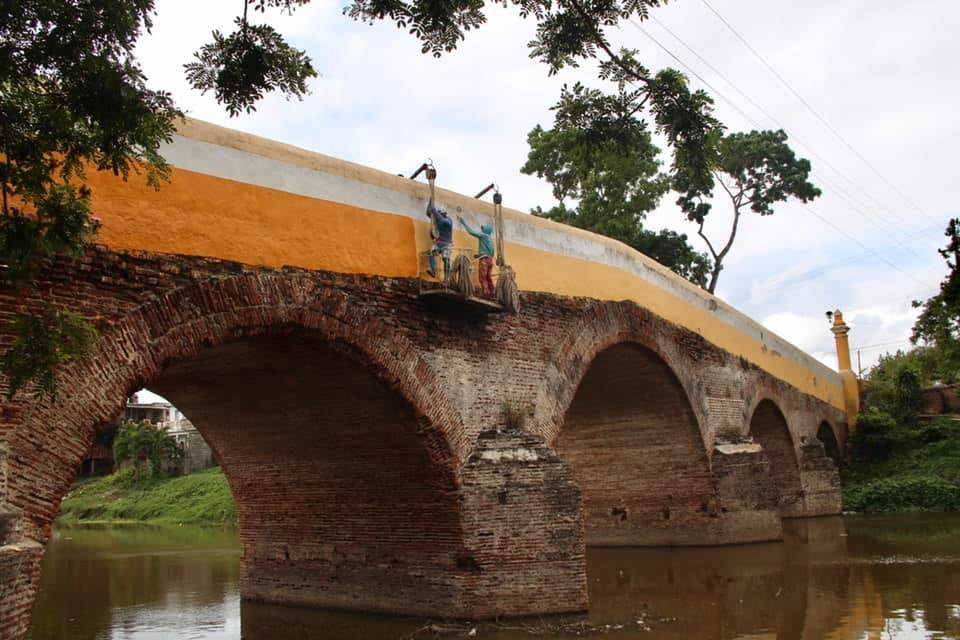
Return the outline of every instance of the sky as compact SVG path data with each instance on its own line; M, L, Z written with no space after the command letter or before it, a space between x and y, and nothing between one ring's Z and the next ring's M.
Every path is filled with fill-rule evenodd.
M825 311L840 308L851 330L854 366L870 367L882 353L906 347L916 313L909 302L935 294L947 268L937 252L948 219L959 214L960 180L956 180L954 156L960 137L958 61L960 5L952 0L804 0L674 0L643 22L627 22L607 32L614 44L638 49L640 59L649 69L678 68L715 98L717 115L730 131L785 128L796 153L811 160L814 182L824 194L807 207L794 202L780 205L773 216L745 215L719 281L718 296L831 367L837 363ZM437 165L441 187L471 195L495 180L504 194L504 205L523 211L554 204L548 183L520 172L528 151L526 135L537 124L549 128L562 85L577 82L603 89L592 64L549 77L546 66L529 58L527 46L536 26L513 10L488 3L488 24L470 33L457 50L438 59L421 53L419 41L391 23L362 24L342 15L343 3L315 1L291 15L276 11L254 15L253 20L270 23L311 56L320 76L310 82L310 95L300 101L269 95L254 113L232 118L211 98L188 88L182 68L216 28L227 31L243 4L238 0L157 0L154 29L138 43L138 55L151 87L169 90L187 115L387 171L410 174L428 156ZM695 248L706 248L669 193L645 225L688 233ZM711 238L724 238L732 219L730 208L718 197L705 229Z

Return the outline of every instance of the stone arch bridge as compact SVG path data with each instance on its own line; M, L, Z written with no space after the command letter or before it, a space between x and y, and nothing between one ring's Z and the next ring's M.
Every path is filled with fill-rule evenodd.
M129 392L148 385L182 409L217 453L237 502L241 542L241 588L244 598L397 613L476 617L578 611L588 608L584 545L703 545L775 540L782 536L781 519L839 513L838 471L826 452L842 447L847 430L842 377L731 308L618 242L507 210L507 249L522 291L520 314L486 314L428 305L419 296L416 256L428 243L424 184L189 120L164 153L176 167L172 183L157 191L102 175L91 176L101 244L80 259L56 259L29 290L0 296L6 345L12 317L54 304L92 318L101 331L96 355L61 371L59 397L52 402L21 394L0 406L0 637L21 637L26 629L51 524L97 429L118 415ZM475 224L490 217L488 204L440 191L440 203Z

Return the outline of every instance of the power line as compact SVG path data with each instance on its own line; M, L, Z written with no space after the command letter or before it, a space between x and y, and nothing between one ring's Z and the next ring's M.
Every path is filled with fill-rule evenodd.
M862 346L858 346L854 347L854 350L859 351L863 351L877 348L881 348L886 347L903 344L911 342L910 339L905 339L903 340L896 341L885 343L881 343L872 345Z
M935 222L935 220L930 216L885 176L862 154L850 143L769 63L746 39L743 35L712 6L708 0L700 0L744 45L822 124L893 191L899 195L902 199L925 217Z
M694 69L675 54L652 35L631 17L630 19L631 24L645 35L660 48L677 62L685 68L706 86L719 96L747 120L759 128L763 126L754 118L741 109L737 104L725 96Z
M726 102L745 118L759 128L763 127L756 119L746 113L734 102L715 87L688 64L670 50L633 19L631 17L630 22L660 48L686 69L719 97ZM902 272L907 273L887 260L882 256L831 223L827 223L833 227L889 265ZM896 237L894 241L919 257L923 257ZM869 221L869 217L858 211L862 215Z
M788 129L783 123L738 86L727 76L659 19L655 16L649 17L669 34L708 68L716 74L754 107L780 128L786 131ZM815 147L793 132L789 132L791 136L804 147L821 163L862 192L869 198L896 215L890 207L875 199L867 190L845 174L816 151ZM840 187L826 180L824 176L817 171L819 181L824 183L862 216L868 216L844 192ZM900 226L897 222L875 213L876 217L893 227ZM908 227L902 227L909 236L919 238L920 233L912 233ZM756 120L750 119L755 124L760 127ZM731 103L729 99L724 97L725 102ZM933 227L923 229L929 232ZM652 38L645 30L645 35ZM689 69L689 65L684 65Z
M867 251L892 268L902 273L922 285L926 286L921 280L888 260L881 254L872 249L825 218L812 209L809 205L801 204L804 208L821 221L849 239Z

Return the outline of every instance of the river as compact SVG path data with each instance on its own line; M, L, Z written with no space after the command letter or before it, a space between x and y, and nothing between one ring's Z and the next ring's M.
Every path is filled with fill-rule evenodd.
M868 639L960 638L960 515L927 514L876 517L856 516L787 521L784 542L727 547L668 549L589 549L588 568L591 611L586 618L553 618L479 625L475 636L502 640L538 637L529 633L538 629L543 637L575 637L578 632L605 638L695 639ZM450 626L418 619L282 607L241 601L238 593L239 551L235 531L209 528L207 527L58 528L47 550L30 636L31 640L110 639L136 640L244 638L248 640L340 639L396 640L413 637L461 637L477 625Z

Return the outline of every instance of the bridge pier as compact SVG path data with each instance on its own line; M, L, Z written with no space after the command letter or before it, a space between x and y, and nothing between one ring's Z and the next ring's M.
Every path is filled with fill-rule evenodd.
M4 510L0 506L0 639L24 637L27 631L45 545L22 536L20 515L19 510Z
M482 431L472 453L463 468L461 482L463 512L464 546L457 565L463 568L461 615L469 617L488 617L530 615L586 611L588 605L584 531L581 507L581 491L570 468L540 438L516 429Z
M840 478L836 464L832 458L828 455L822 443L816 438L807 438L805 442L801 443L800 452L801 481L804 494L804 516L809 517L840 514L842 510Z
M782 523L777 507L778 493L770 471L770 463L759 444L742 442L719 444L713 450L712 468L718 491L719 503L718 523L714 536L715 544L733 544L779 540L783 537Z

